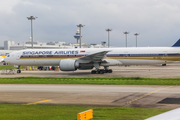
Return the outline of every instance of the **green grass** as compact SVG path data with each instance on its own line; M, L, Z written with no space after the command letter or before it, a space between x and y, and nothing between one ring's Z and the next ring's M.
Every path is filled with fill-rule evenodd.
M0 104L0 119L3 120L77 120L77 113L90 109L93 109L93 120L142 120L153 116L167 111L171 109L166 109L142 108L138 108L118 107L105 107L77 106L72 105L67 106L63 105L28 105L6 104Z
M18 68L13 66L15 65L1 65L0 68L0 70L9 69L16 69ZM27 66L20 66L20 69L26 69ZM34 66L34 68L37 68L37 66Z
M18 68L13 66L15 65L1 65L0 68L0 70L9 69L16 69ZM24 66L20 66L20 69L25 68Z
M16 68L12 65L2 65L1 67L0 65L0 70L7 69L14 69Z
M113 77L109 78L97 77L84 77L79 78L63 77L58 78L56 77L18 77L14 78L0 78L0 84L86 84L107 85L180 85L180 78L169 78L165 79L161 78L148 78L132 77L128 78L124 77Z

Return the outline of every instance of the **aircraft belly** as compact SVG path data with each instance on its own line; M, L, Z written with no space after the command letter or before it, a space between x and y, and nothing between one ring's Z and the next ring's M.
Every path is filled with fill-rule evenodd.
M105 59L103 60L107 62L105 63L101 63L101 66L115 66L123 64L118 60L116 59Z
M120 62L124 65L146 65L159 64L163 64L167 62L163 60L146 60L132 59L119 59Z
M37 59L33 59L35 60L18 60L15 62L14 63L14 64L18 65L21 64L19 65L24 65L27 66L25 65L31 66L29 65L36 66L59 66L59 64L60 60L54 60L40 59L41 60Z

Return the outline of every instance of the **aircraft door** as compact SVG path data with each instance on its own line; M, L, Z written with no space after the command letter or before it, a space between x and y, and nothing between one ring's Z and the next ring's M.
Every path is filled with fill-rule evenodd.
M17 53L16 56L16 60L19 60L21 56L21 53Z
M163 58L168 58L168 53L169 52L165 51L163 53Z
M126 50L124 53L124 58L127 59L128 57L128 52Z

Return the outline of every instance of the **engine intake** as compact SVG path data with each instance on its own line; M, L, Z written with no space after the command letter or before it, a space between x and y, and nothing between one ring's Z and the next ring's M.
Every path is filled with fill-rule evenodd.
M64 59L66 60L61 60L59 66L61 71L73 71L77 70L78 67L79 69L79 62L73 59Z

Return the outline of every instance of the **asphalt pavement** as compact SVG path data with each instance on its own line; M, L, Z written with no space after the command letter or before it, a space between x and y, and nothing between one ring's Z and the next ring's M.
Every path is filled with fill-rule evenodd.
M78 105L82 105L105 106L120 106L135 107L158 108L175 108L180 107L180 104L174 103L158 103L161 101L167 98L180 98L180 86L159 86L137 85L49 85L35 84L37 85L29 84L0 84L0 103L4 103L11 104L13 103L26 105L31 104L53 104Z

